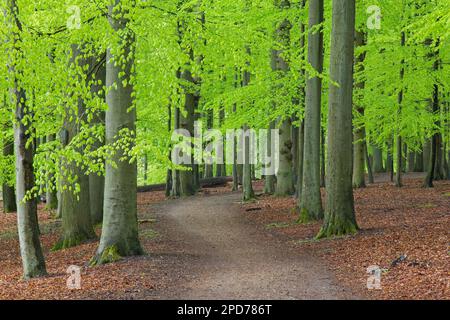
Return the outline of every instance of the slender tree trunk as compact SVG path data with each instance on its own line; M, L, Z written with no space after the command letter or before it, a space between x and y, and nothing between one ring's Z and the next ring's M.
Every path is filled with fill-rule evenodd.
M269 126L267 141L267 156L271 159L271 163L266 165L271 166L273 166L275 161L274 157L275 153L273 149L272 129L275 129L275 123L272 121ZM276 179L274 174L270 175L265 175L264 193L269 195L274 193L275 191L275 187Z
M139 255L143 253L138 236L137 209L137 167L136 162L120 161L122 157L126 156L123 146L110 157L115 163L115 167L110 164L106 164L104 215L102 233L97 253L91 261L91 265L113 262L123 256ZM107 54L106 85L108 89L106 99L109 108L106 113L106 144L111 145L119 139L120 131L125 129L135 133L136 129L136 110L133 106L133 93L134 89L131 83L132 69L134 62L132 49L134 45L134 38L131 31L127 26L128 22L121 11L120 6L120 0L116 0L115 5L109 5L109 23L115 31L125 35L122 39L123 56L119 57L112 55L110 48ZM127 61L123 67L114 62L120 58Z
M55 186L50 186L50 183L48 183L46 189L46 208L50 210L55 210L58 208L57 187L55 182ZM53 134L47 136L47 140L48 142L52 142L56 140L56 136L57 135ZM53 182L54 178L54 174L50 174L48 178L49 178L49 180Z
M10 23L14 25L11 37L13 43L9 68L9 72L14 82L14 86L11 90L11 94L14 98L15 110L14 137L14 141L16 161L16 187L17 221L20 250L22 261L24 278L27 279L42 276L46 274L46 270L44 258L39 237L39 230L36 198L26 198L27 193L35 187L35 180L33 168L34 152L34 145L27 145L32 139L31 135L32 129L31 124L29 120L32 116L32 112L26 105L26 94L22 84L19 81L22 77L21 71L17 69L18 62L15 59L22 56L21 46L17 43L21 41L20 35L22 31L22 25L18 18L19 14L19 10L15 0L7 0L7 6L9 10L7 18Z
M323 218L323 212L320 188L320 145L321 123L321 107L322 81L320 77L316 76L311 78L311 75L307 75L306 90L305 124L304 135L303 183L299 210L300 214L299 222L305 222ZM311 65L318 73L322 73L323 69L323 27L313 33L311 29L315 28L324 21L324 4L323 0L318 0L309 2L309 23L308 46L308 61Z
M397 152L396 159L397 163L396 164L396 170L395 185L398 187L402 187L402 170L403 166L402 157L403 157L402 152L402 146L403 148L402 139L400 133L398 133L396 139L397 143L396 148ZM398 114L400 118L402 111L403 95L404 95L403 88L401 88L398 97ZM405 61L406 60L402 59L401 63L400 78L403 81L405 71L404 66ZM402 32L401 37L401 46L404 47L405 45L406 37L405 32Z
M297 176L297 183L296 181L297 187L297 195L296 193L297 199L297 204L298 208L300 205L300 201L302 192L303 178L303 170L304 148L304 121L302 121L302 122L299 129L299 142L298 140L299 146L298 148L299 152L298 158L299 160Z
M321 128L321 141L320 146L321 154L320 173L320 186L323 188L327 187L326 186L326 160L326 155L325 136L325 132L324 128Z
M214 115L213 110L208 110L207 115L207 129L213 129L214 123ZM213 167L213 163L206 163L205 166L205 172L204 177L207 178L212 178L214 173Z
M364 148L365 158L367 166L368 176L369 184L373 184L374 182L373 170L372 166L372 162L370 156L369 157L368 147L365 130L364 131Z
M170 168L167 169L166 180L166 185L165 192L166 198L170 196L172 191L173 177L173 170ZM172 107L170 104L167 109L167 113L168 117L167 126L169 135L172 131ZM148 161L148 157L146 153L145 156L145 169L144 167L145 175L145 183L147 183ZM173 151L169 149L168 154L168 160L171 161L171 151Z
M407 165L407 171L410 172L414 172L415 170L415 163L416 153L411 151L408 152Z
M402 151L402 138L399 134L396 139L396 165L395 184L398 188L403 186L402 181L402 156L403 158Z
M363 188L366 186L365 179L365 150L364 133L363 128L359 128L355 130L354 134L353 157L353 188Z
M423 151L420 151L415 153L414 170L414 172L424 172L424 168L423 157L424 159Z
M226 164L225 153L222 155L224 156L223 161L224 159L223 163L217 163L216 166L216 176L219 177L223 177L227 175ZM221 108L219 111L219 123L220 127L222 127L224 123L225 119L225 112L224 108ZM223 138L222 145L225 146L225 138Z
M9 213L16 212L17 208L16 201L16 197L14 187L9 184L5 182L2 186L3 204L3 209L4 213ZM3 142L3 156L9 158L14 156L14 142L5 140Z
M89 176L89 190L90 202L91 220L94 225L101 223L103 220L105 176L99 174L91 173ZM98 83L91 87L91 92L96 95L105 102L105 96L103 88L106 82L106 56L104 52L104 57L100 57L99 66L95 73L94 78ZM103 135L105 132L104 130L105 114L104 110L97 110L94 116L92 125L101 127ZM97 140L92 148L96 149L101 148L104 144L104 140Z
M327 189L326 196L327 202L324 223L317 237L321 238L355 233L358 228L355 215L352 181L352 114L354 41L355 19L355 0L333 0L330 69L330 78L340 86L338 87L330 83L328 123L328 148L326 185Z
M373 172L378 173L386 172L385 171L383 164L383 154L382 149L376 146L372 146L373 162Z
M180 128L185 130L189 132L191 141L194 133L194 124L195 98L195 94L189 88L185 88L185 114L180 113ZM189 164L184 164L186 170L180 170L179 176L180 180L180 195L184 197L187 196L191 196L195 194L197 190L196 183L195 179L198 174L198 170L193 163ZM191 83L194 83L194 80L189 70L184 70L181 75L182 79ZM191 160L193 157L191 153Z
M365 178L365 128L363 124L362 126L355 128L354 133L353 158L353 188L362 188L366 187ZM365 46L365 33L356 30L356 39L355 43L357 47ZM364 68L363 64L365 59L365 53L361 53L356 60L355 67L359 72L363 72ZM361 81L357 83L356 82L355 87L361 91L363 91L365 86L365 81ZM364 115L364 107L360 105L356 106L356 110L362 118Z
M244 152L243 177L242 175L243 182L242 187L243 185L243 201L248 201L254 199L254 193L252 184L251 173L251 148L250 137L244 134L244 142L243 140L244 148ZM243 131L245 132L249 129L245 125Z

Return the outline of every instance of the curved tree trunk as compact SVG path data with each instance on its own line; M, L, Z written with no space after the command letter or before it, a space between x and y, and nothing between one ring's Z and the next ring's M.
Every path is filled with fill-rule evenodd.
M33 198L24 200L27 193L35 187L35 178L33 168L34 152L34 148L33 144L27 145L31 138L31 129L29 118L32 117L31 111L26 106L26 94L19 80L23 77L16 68L17 61L11 60L9 67L9 73L13 79L15 85L11 89L11 93L14 98L15 109L14 140L16 163L17 221L20 250L22 261L24 278L27 279L42 276L46 274L46 270L44 258L39 237L39 230L36 198ZM17 30L10 35L13 43L20 42L20 34L22 31L22 26L18 18L19 10L15 0L7 0L8 14L8 22L14 25L13 30ZM19 45L13 45L12 57L21 57L22 53Z
M117 166L115 168L110 164L106 164L104 214L102 232L99 246L95 256L91 261L91 265L101 264L115 261L122 256L141 255L143 251L139 241L137 217L137 166L135 162L125 161L119 161L124 155L124 150L120 149L111 157ZM128 21L124 18L116 15L122 14L114 8L120 4L120 0L116 0L115 5L109 5L109 23L116 32L126 32L126 37L122 39L122 45L124 49L124 57L127 57L124 69L119 65L114 64L119 57L112 56L111 51L107 51L106 84L108 89L106 99L109 108L106 113L106 143L110 145L117 141L121 130L126 129L136 133L136 110L133 106L133 87L131 83L132 69L134 63L132 51L134 39L127 27Z
M326 194L327 203L324 223L317 237L321 238L355 233L358 228L355 215L352 181L352 116L353 74L354 40L355 24L355 0L333 0L332 19L331 53L330 62L330 78L339 84L339 88L330 83L328 121L328 155L327 159Z

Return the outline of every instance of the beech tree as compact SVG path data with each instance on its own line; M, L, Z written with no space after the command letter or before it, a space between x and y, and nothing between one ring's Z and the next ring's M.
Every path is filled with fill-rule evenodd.
M104 214L102 232L98 249L96 254L91 261L91 265L101 264L114 261L123 256L138 255L143 253L138 236L137 211L137 168L136 163L132 158L129 150L120 145L115 151L106 165L105 182ZM116 35L114 39L118 42L107 50L106 79L107 94L106 99L108 107L106 114L106 144L112 145L121 139L127 139L130 148L134 143L134 136L136 132L136 110L133 104L133 90L134 40L134 33L129 27L128 8L123 6L120 0L116 0L114 4L108 7L109 17L109 22Z
M356 233L358 228L355 216L352 182L352 144L353 72L354 50L355 16L355 0L333 0L333 7L330 64L330 79L335 82L330 85L329 92L328 137L328 151L326 184L327 188L326 195L327 206L326 207L324 223L317 237L319 238Z

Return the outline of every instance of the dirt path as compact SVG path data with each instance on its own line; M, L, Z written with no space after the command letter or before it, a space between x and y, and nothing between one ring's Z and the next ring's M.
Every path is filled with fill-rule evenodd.
M279 241L263 230L245 220L239 210L240 194L222 194L211 196L201 196L162 203L151 208L158 220L157 227L162 237L159 241L168 244L169 251L153 254L166 268L166 276L171 279L171 286L159 292L153 292L145 298L156 299L332 299L352 298L351 294L335 284L332 274L311 256L300 254Z

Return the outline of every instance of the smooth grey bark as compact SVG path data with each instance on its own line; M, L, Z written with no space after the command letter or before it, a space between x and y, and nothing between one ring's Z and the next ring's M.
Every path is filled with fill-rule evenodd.
M274 153L273 146L272 131L275 127L275 123L271 120L269 127L267 139L267 156L271 159L271 163L266 165L270 166L274 166ZM269 195L274 193L275 191L276 176L274 174L270 175L265 175L264 178L265 179L264 186L264 193Z
M411 151L409 153L408 151L407 166L407 171L410 172L414 172L415 170L415 163L416 153Z
M216 164L216 176L218 177L222 177L227 175L226 165L225 152L224 153L224 163L220 163ZM224 123L225 119L225 112L224 108L221 108L219 111L219 123L220 127L222 127ZM222 145L225 146L225 138L223 138Z
M321 188L325 188L326 186L326 171L326 160L325 162L326 156L325 136L325 133L324 128L321 128L321 134L320 151L321 149L320 156L320 184Z
M292 162L293 158L292 153L292 135L291 131L292 127L291 118L287 118L283 120L279 129L279 163L277 175L277 180L275 190L275 195L280 197L284 196L293 195L295 192L293 176L293 167Z
M431 142L431 146L429 158L429 162L427 166L427 174L422 187L430 188L434 187L433 181L435 178L436 165L438 164L437 159L438 155L439 141L439 134L437 131L432 137ZM439 86L435 83L432 101L432 113L437 114L439 110ZM435 71L439 67L437 59L434 66ZM440 123L439 120L436 120L435 127L439 127Z
M206 115L207 129L213 129L214 123L214 115L213 110L208 110ZM205 163L205 168L204 177L207 178L212 178L214 173L214 168L212 163Z
M55 210L58 208L57 187L58 186L51 187L47 184L46 199L46 208L50 210ZM53 134L47 136L47 142L51 142L56 140L56 136L57 135ZM51 173L49 177L48 177L50 181L54 181L54 177Z
M16 212L17 208L16 201L16 197L15 193L14 186L11 186L7 183L3 183L2 187L3 205L3 212L5 213L9 213ZM3 156L6 157L14 157L14 142L5 140L3 142Z
M115 162L116 167L106 163L104 210L103 227L99 246L96 254L91 261L91 266L115 261L123 256L140 255L143 251L139 241L137 215L137 167L136 162L120 161L123 156L127 157L122 147L111 156L111 160ZM108 9L109 13L109 23L115 31L125 35L121 40L123 54L120 58L127 58L123 66L115 63L120 57L113 56L109 48L107 52L106 81L107 93L106 100L108 107L106 114L106 144L111 145L118 140L120 131L126 129L135 134L136 130L136 110L133 106L133 99L132 94L134 90L131 80L134 61L134 54L132 50L135 40L132 32L127 28L128 20L120 14L126 14L114 8L120 7L120 0L116 0L115 5L110 5Z
M250 155L251 157L250 148L251 150L250 143L250 137L244 135L244 139L243 143L244 147L243 153L244 152L243 158L244 162L243 166L242 183L243 193L242 197L243 201L251 201L254 197L254 193L252 185ZM248 126L244 126L243 131L245 132L248 130Z
M395 185L398 187L402 187L402 177L403 159L402 150L403 144L401 135L398 133L396 137L396 166ZM398 115L401 116L404 92L402 87L398 95ZM400 81L404 78L405 69L404 68L405 59L401 59ZM406 40L406 36L405 32L401 32L401 46L404 47Z
M297 206L298 208L300 204L299 202L301 198L303 181L302 183L303 177L303 170L304 148L304 121L302 121L299 129L298 148L298 157L299 161L297 171L298 169L297 175L297 179L296 183L297 187L296 194L297 202Z
M166 178L166 183L165 192L166 198L170 196L172 191L173 177L173 170L170 168L167 169ZM167 124L168 133L170 134L172 131L172 107L170 104L167 109L167 113L168 117ZM147 184L148 166L148 156L146 152L144 159L144 183ZM172 151L169 147L168 156L168 160L171 161L171 151Z
M184 88L185 92L185 112L184 114L180 112L180 128L188 131L193 138L194 130L194 124L195 98L195 94L188 88ZM180 196L193 196L196 192L196 183L195 178L199 171L194 172L195 168L193 163L190 164L185 164L184 166L187 170L180 170L179 174L180 184ZM194 80L190 71L186 69L181 74L181 79L194 84ZM193 157L191 154L191 160Z
M368 182L369 184L373 184L374 183L374 179L372 166L372 162L370 157L368 151L367 139L365 139L364 148L365 158L367 166L368 176ZM366 136L365 133L364 131L364 136Z
M279 120L280 124L279 133L279 164L276 179L275 195L281 197L291 195L295 193L294 182L293 159L292 151L293 147L292 134L292 122L291 115L287 117ZM284 19L277 28L275 34L275 40L281 47L281 49L275 50L272 51L272 67L273 71L277 72L281 79L285 78L289 69L289 65L287 60L283 56L285 49L289 47L290 41L290 33L291 25L288 19ZM290 2L285 0L277 0L274 4L282 10L288 9L290 5ZM283 90L284 86L280 85L279 87L274 87L275 95L282 95L284 91L276 92L279 90ZM277 106L277 101L274 101L275 109Z
M423 146L423 168L425 172L427 172L429 168L431 151L432 139L426 139Z
M296 186L296 205L297 209L300 208L303 180L303 174L304 152L304 119L302 119L300 125L298 135L298 163L296 177L297 175ZM300 58L304 63L306 59L305 41L306 39L304 34L306 27L304 23L300 23L300 30L301 34L300 41L300 45L301 51ZM306 90L305 85L301 84L299 87L299 101L305 100L306 94ZM301 78L306 79L306 73L303 68L300 72ZM305 8L306 0L302 0L300 3L301 8Z
M365 179L365 154L364 145L365 147L364 138L364 133L362 128L357 128L354 133L353 158L353 188L363 188L366 186Z
M414 168L414 172L423 172L424 170L423 155L423 151L418 151L420 152L415 152Z
M300 205L299 209L300 213L299 222L306 222L323 218L323 211L320 187L320 146L321 124L321 107L322 81L320 77L316 76L307 75L306 90L305 122L304 137L303 181ZM311 31L324 21L324 4L323 0L318 0L309 2L309 13L308 54L308 63L319 73L323 73L323 26L319 30Z
M365 179L365 129L364 125L355 128L354 133L353 158L353 188L363 188L366 186ZM365 45L365 33L356 30L355 35L355 42L356 46L360 47ZM363 63L365 59L365 53L362 53L357 57L355 65L359 72L362 72L364 69ZM364 80L360 82L355 84L355 87L361 90L363 90L365 86ZM364 114L364 110L363 106L356 106L356 110L362 117Z
M444 147L442 134L440 132L438 133L437 134L437 139L436 144L437 142L436 151L436 161L434 173L434 180L438 181L444 179L445 176L444 171L444 154L443 145ZM438 111L439 113L439 108Z
M358 228L355 215L352 181L352 114L354 41L355 19L355 0L333 0L332 19L332 29L330 55L330 78L340 86L338 87L330 82L328 121L328 155L327 159L326 194L326 207L324 223L316 238L336 236L355 233Z
M30 142L32 129L30 121L26 121L32 116L31 111L26 105L27 100L26 93L22 85L18 80L22 78L21 71L17 69L15 57L21 57L22 54L19 43L21 41L20 34L22 31L22 25L18 18L19 14L19 10L15 0L7 0L7 9L8 7L7 21L13 25L13 30L18 30L13 32L10 36L13 43L11 55L12 58L9 65L9 73L13 80L14 84L10 91L14 101L15 112L14 133L14 141L16 161L16 189L17 222L19 241L23 270L23 278L28 279L46 275L46 267L39 237L39 230L37 210L37 202L35 197L26 198L28 192L32 190L35 186L35 178L33 169L34 151L34 146L26 144Z
M61 160L61 166L63 169L61 175L61 184L63 187L61 191L62 228L63 230L61 238L52 249L55 250L65 249L96 238L91 219L90 206L89 176L85 174L85 170L81 164L69 159L63 157ZM84 101L79 98L76 106L65 106L65 116L63 128L61 136L63 146L69 145L74 138L80 133L81 122L86 120L86 107ZM89 63L80 57L80 47L77 45L72 45L72 55L71 64L76 65L78 58L80 67L83 67ZM79 187L79 192L75 195L73 181L74 177ZM83 148L75 150L76 152L83 153Z
M172 186L170 194L173 197L180 197L180 170L176 169L173 170L172 179ZM175 107L174 118L174 128L175 130L180 128L180 109L177 107ZM181 74L178 70L177 73L177 78L180 78Z
M104 176L92 172L89 176L90 207L91 219L94 225L101 223L103 219L104 196L105 178ZM93 72L93 78L96 82L91 88L91 92L103 100L106 98L104 94L103 86L106 84L106 62L102 56L99 61L94 61L98 63L98 67ZM104 133L105 112L100 110L94 114L92 125L100 126ZM92 147L94 150L103 146L104 142L96 140ZM101 80L101 84L97 83ZM90 63L94 65L96 64Z
M373 164L373 172L378 173L385 172L385 170L383 164L383 155L382 151L379 147L375 146L372 146Z

